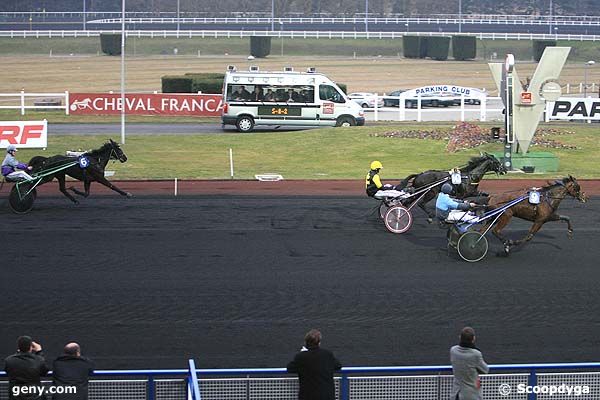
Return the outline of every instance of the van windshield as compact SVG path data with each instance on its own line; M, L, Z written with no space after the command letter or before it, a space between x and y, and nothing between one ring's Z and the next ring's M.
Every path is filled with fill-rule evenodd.
M227 84L227 101L261 102L310 103L315 103L315 93L314 86L306 85L288 85L284 86L278 85L249 85Z

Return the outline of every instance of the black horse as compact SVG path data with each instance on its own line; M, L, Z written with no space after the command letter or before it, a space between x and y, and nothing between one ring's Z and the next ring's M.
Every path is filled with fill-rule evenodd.
M91 182L98 182L124 196L131 197L131 194L121 190L107 180L104 175L105 168L109 160L117 160L123 163L127 161L127 157L118 144L109 138L109 141L98 149L87 152L82 155L86 157L90 165L82 169L79 164L63 169L59 168L75 162L79 159L72 157L60 155L48 157L38 156L34 157L29 161L29 165L32 166L32 174L50 170L57 169L57 172L44 176L42 180L39 184L43 184L52 181L55 177L59 183L59 188L62 193L74 203L79 203L67 190L65 180L66 175L84 182L84 193L74 187L68 188L78 195L85 197L89 197Z
M581 187L574 177L569 176L543 187L539 191L541 200L539 204L532 204L525 200L506 210L499 218L497 222L492 229L492 233L504 244L504 252L508 255L512 247L530 241L546 222L553 221L566 221L568 236L572 238L573 230L569 217L565 215L561 215L557 213L558 208L563 199L568 196L572 197L583 203L587 200L585 194L581 191ZM513 241L506 238L502 235L502 231L507 225L513 216L533 223L526 236L522 239ZM515 198L513 194L490 195L488 206L491 208L498 208Z
M462 184L455 186L455 196L460 199L475 196L488 196L484 193L481 193L478 189L479 183L487 172L494 172L497 174L505 174L507 171L501 162L494 156L485 152L481 156L472 158L466 165L460 168ZM400 190L406 188L410 182L412 187L416 190L446 178L450 178L450 171L429 170L424 172L410 175L400 182L396 189ZM433 187L417 204L427 215L430 223L435 216L435 212L427 209L426 204L433 199L437 197L441 185Z

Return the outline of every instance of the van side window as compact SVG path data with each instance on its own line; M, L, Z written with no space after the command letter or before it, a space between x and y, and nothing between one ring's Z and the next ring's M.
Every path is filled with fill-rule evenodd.
M265 103L270 102L281 103L314 103L314 86L308 85L257 85L227 84L227 101L252 102L258 102Z
M328 85L319 85L319 95L321 100L331 101L337 103L345 103L344 96L339 93L337 89L332 86Z

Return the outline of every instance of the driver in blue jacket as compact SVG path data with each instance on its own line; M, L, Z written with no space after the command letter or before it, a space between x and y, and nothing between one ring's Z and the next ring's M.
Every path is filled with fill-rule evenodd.
M1 172L3 176L10 180L16 181L21 180L29 180L34 179L25 171L30 171L32 167L18 161L15 157L17 150L15 145L12 144L7 146L7 154L1 166Z
M464 201L458 201L452 198L451 195L454 191L453 184L447 182L442 185L436 201L436 215L440 220L453 221L460 221L469 222L477 218L474 214L467 211L471 208L477 204Z

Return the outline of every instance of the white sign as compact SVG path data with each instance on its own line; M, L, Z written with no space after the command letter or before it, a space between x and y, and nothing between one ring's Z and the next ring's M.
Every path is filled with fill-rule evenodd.
M13 144L18 148L47 148L47 120L41 121L0 121L0 148L6 148L8 145Z
M418 96L444 93L445 94L451 94L459 97L463 95L469 98L486 98L486 93L479 89L475 88L452 85L442 84L444 85L434 85L426 86L410 90L403 93L406 97L411 96L417 97Z
M547 103L546 111L549 119L552 120L600 120L600 99L594 98L573 98L561 97L557 101Z

